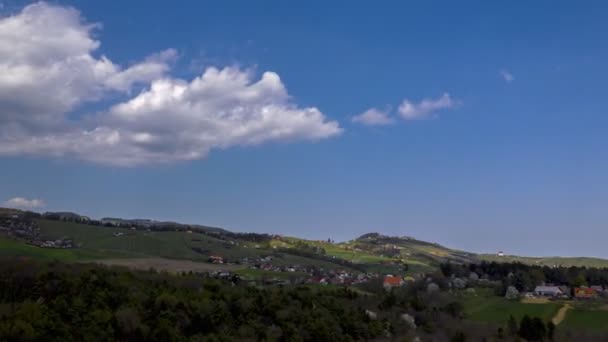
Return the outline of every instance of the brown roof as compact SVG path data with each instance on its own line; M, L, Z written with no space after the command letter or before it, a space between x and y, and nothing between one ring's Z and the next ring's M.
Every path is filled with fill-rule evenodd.
M403 280L399 277L391 276L385 276L384 279L384 284L387 285L394 285L398 286L401 285Z
M588 296L593 296L596 294L596 290L591 288L575 288L575 296L587 297Z

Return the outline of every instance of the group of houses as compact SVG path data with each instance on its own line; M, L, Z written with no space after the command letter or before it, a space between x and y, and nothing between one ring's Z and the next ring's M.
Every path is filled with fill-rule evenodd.
M597 298L605 292L606 290L602 285L594 285L589 287L585 286L571 288L567 286L544 285L540 285L535 287L534 291L524 294L527 297L538 297L561 298L588 299L593 299Z
M39 240L40 234L40 229L35 221L22 219L19 215L9 215L11 216L0 218L0 232L3 232L9 236L26 240L31 241Z
M67 237L63 237L58 239L50 239L42 237L38 224L32 220L26 219L19 215L13 214L12 215L0 218L0 232L10 237L23 240L32 245L43 248L60 248L65 249L77 247L73 240Z

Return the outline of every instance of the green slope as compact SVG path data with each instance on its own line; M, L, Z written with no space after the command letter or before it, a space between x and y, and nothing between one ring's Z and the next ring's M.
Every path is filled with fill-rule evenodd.
M499 262L519 262L531 265L548 266L552 267L557 266L569 267L571 266L604 268L608 267L608 260L599 258L581 257L526 257L506 255L504 256L500 256L493 254L479 254L478 256L480 260Z
M209 255L219 255L231 262L235 262L244 258L251 258L273 255L273 264L280 265L289 265L296 264L306 266L313 265L330 269L341 268L348 268L328 261L283 253L279 253L272 249L256 248L256 244L248 241L222 239L204 234L171 231L161 232L97 226L68 222L40 219L36 219L44 239L57 239L65 237L73 239L80 247L76 249L46 249L26 245L22 242L3 239L3 243L11 248L3 248L4 255L21 256L33 256L70 261L89 260L107 258L126 258L159 257L207 262ZM121 232L121 236L114 235Z
M488 254L475 254L452 249L436 244L418 240L408 237L392 237L374 233L366 234L356 239L341 243L332 243L301 239L293 237L276 237L265 243L256 243L238 239L237 235L218 228L214 230L218 235L193 233L189 234L183 231L150 231L98 226L37 218L43 236L49 239L68 237L80 245L80 249L67 251L63 250L41 251L14 241L3 239L3 255L20 255L57 258L68 260L126 257L160 257L201 261L206 261L209 255L219 255L232 261L275 254L275 264L300 264L331 268L341 267L330 259L344 260L357 265L363 265L370 271L385 273L396 273L402 271L401 265L407 264L410 272L420 272L433 271L441 262L474 263L481 261L511 262L516 261L532 265L566 266L608 267L608 260L596 258L570 258L560 257L540 258L509 256L500 257ZM299 249L304 245L324 251L324 255L304 255L290 252L286 249ZM0 215L25 214L22 211L0 208ZM115 233L124 234L117 237Z
M486 289L477 289L477 293L473 295L464 293L459 298L464 304L466 317L471 320L476 321L487 322L506 323L511 315L518 321L525 315L542 318L545 321L549 321L561 307L561 303L548 303L538 304L522 303L518 301L508 300L502 297L497 297L490 291Z
M37 259L43 259L64 261L68 262L93 260L105 258L116 258L133 257L133 254L122 252L108 252L85 249L59 249L41 248L25 244L24 242L3 237L0 237L0 257L14 257L16 256Z

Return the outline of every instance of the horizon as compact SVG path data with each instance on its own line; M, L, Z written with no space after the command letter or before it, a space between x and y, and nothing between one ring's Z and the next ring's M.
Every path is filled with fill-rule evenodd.
M219 227L233 231L276 234L314 239L346 241L372 231L391 236L406 236L469 252L541 257L558 256L608 258L606 249L608 142L603 83L608 74L606 3L582 6L564 1L506 4L469 1L462 3L404 3L393 1L374 7L314 2L298 6L271 0L262 7L250 2L192 3L179 8L160 1L117 3L71 0L47 2L0 1L0 190L0 206L41 212L66 210L90 217L135 217Z
M301 235L289 235L273 232L255 232L244 230L236 230L223 226L209 225L202 222L183 222L173 219L162 219L138 217L119 217L108 215L97 217L86 216L70 210L48 211L40 212L32 210L25 210L39 214L52 213L70 213L88 217L90 219L100 221L104 219L140 220L155 222L170 222L184 225L199 226L223 229L231 232L240 233L253 233L275 235L285 237L299 238L311 241L325 241L332 236L326 238L312 237L305 237ZM402 238L407 238L439 245L446 248L476 254L486 254L493 255L504 252L504 256L509 257L558 258L589 258L608 259L604 257L591 255L526 255L512 254L503 250L491 251L480 251L466 250L453 246L435 241L427 241L411 235L395 235L387 234L382 231L371 231L351 237L347 239L337 240L332 239L332 243L344 243L355 240L366 234L379 234L383 236ZM0 209L13 209L22 210L17 208L4 208L0 207Z

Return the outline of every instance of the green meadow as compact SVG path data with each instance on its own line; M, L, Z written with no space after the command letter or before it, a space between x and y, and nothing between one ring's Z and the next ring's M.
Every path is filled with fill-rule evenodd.
M550 321L562 305L559 303L554 303L532 304L509 300L496 296L492 295L490 290L484 289L477 289L477 295L467 294L463 294L459 297L463 302L465 309L465 313L467 318L474 321L485 322L505 323L511 315L518 321L525 315L534 316L539 317L545 321Z

